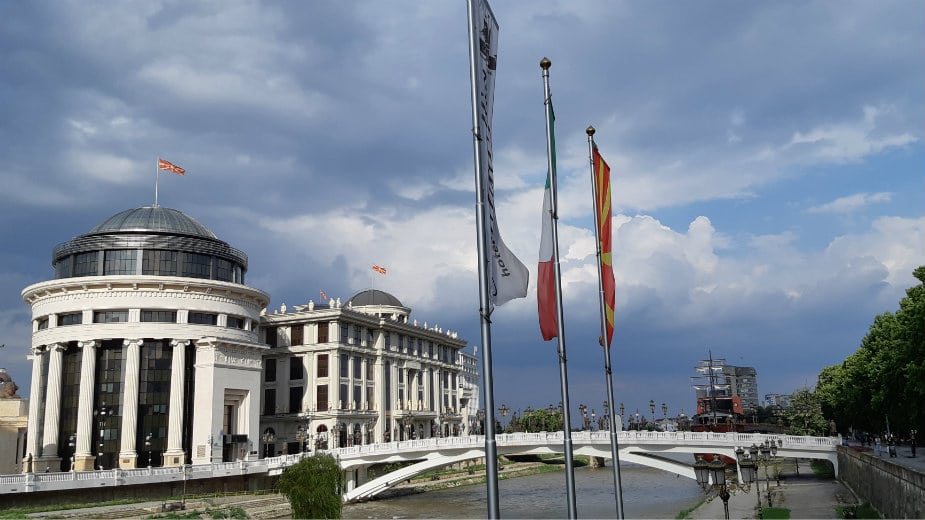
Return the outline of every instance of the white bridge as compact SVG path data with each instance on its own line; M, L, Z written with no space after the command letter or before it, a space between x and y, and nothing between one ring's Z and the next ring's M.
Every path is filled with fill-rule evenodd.
M435 438L350 447L333 450L347 476L347 493L343 496L347 502L367 499L394 485L432 469L467 460L485 457L483 436L463 437ZM837 448L841 443L841 438L732 433L623 431L618 433L620 462L638 463L694 479L693 454L687 464L661 455L678 454L710 453L724 455L735 460L737 447L749 448L752 444L760 444L767 440L780 441L776 456L830 460L838 473ZM552 454L563 453L563 432L504 434L495 436L498 455L515 454ZM609 458L611 451L609 432L585 432L572 432L573 454ZM367 482L366 471L371 464L413 462L405 467Z
M392 486L432 469L485 456L484 436L432 438L338 448L327 451L337 458L348 479L344 501L360 501L376 495ZM731 433L618 431L619 454L621 462L638 463L694 479L693 456L687 464L662 455L671 454L715 453L735 459L735 449L772 440L779 443L777 457L822 459L831 461L838 475L837 447L841 444L841 437L821 437ZM35 473L8 475L0 475L0 494L38 492L90 487L139 485L163 482L218 478L236 475L267 473L276 475L308 453L269 458L181 467L145 468L125 470L117 469L96 471ZM563 432L497 434L496 441L498 454L552 454L563 453ZM611 453L609 432L586 432L572 432L573 454L609 458ZM371 480L367 478L369 466L381 464L411 462L406 466Z

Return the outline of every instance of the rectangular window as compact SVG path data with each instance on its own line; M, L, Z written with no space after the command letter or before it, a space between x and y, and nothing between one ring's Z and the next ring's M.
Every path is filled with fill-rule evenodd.
M263 415L272 415L276 413L276 388L265 388L264 391L264 402Z
M278 347L277 331L277 327L265 327L265 340L266 344L273 348Z
M303 390L303 386L295 386L289 388L289 413L300 413L302 409Z
M244 319L239 317L233 316L228 316L226 322L228 328L243 329L244 327Z
M340 393L340 397L338 405L341 407L345 408L348 402L349 395L348 392L348 384L339 384Z
M49 321L50 320L46 317L39 319L37 325L37 330L43 330L48 328Z
M374 398L375 394L374 390L374 386L367 386L366 391L366 397L367 409L374 410L375 408L375 400Z
M98 275L98 252L87 252L74 255L74 277L89 276L94 276Z
M340 377L345 378L349 376L349 358L347 354L342 354L339 356L340 364L339 371L340 373Z
M349 325L345 322L339 322L340 334L340 339L341 343L346 344L348 343L349 331Z
M156 310L141 310L141 322L151 322L176 323L176 311Z
M217 258L215 260L215 280L226 281L233 281L234 272L232 268L233 264L228 260Z
M188 312L188 323L194 324L217 325L217 314L210 313L194 312Z
M178 251L154 250L144 250L142 257L142 275L176 276L178 274L177 261Z
M56 277L58 279L71 277L73 274L73 255L64 258L59 261L55 266Z
M361 341L361 337L362 329L359 325L354 325L353 328L354 344L356 345L360 345Z
M366 380L369 381L373 381L374 377L374 363L370 362L367 363L366 376Z
M277 358L266 358L265 361L265 366L264 370L266 382L276 382L277 362Z
M193 253L184 253L183 260L182 276L187 277L208 279L211 275L211 264L212 256Z
M290 358L290 369L289 373L290 375L289 380L299 380L303 379L304 375L304 366L302 362L303 358L299 356Z
M358 410L362 409L362 398L363 396L360 385L354 385L353 390L353 397L354 409Z
M328 377L328 360L329 356L326 354L322 354L317 356L317 377L321 378L324 377Z
M387 350L391 350L391 344L392 346L391 337L391 333L387 332L384 332L384 339L385 343L384 348Z
M106 311L95 311L93 314L93 323L124 323L128 321L128 310L108 310Z
M329 323L318 323L317 328L318 326L318 343L327 343L328 341Z
M291 328L291 345L300 345L304 344L304 326L300 324L298 325L293 325Z
M361 380L362 376L362 358L358 357L353 357L353 376L355 380Z
M136 250L107 250L104 254L104 275L132 275L136 273L135 264L136 266Z
M318 411L328 411L328 385L318 385L316 388L316 406Z
M82 324L82 315L81 311L76 313L72 313L62 314L58 315L57 324L60 326Z

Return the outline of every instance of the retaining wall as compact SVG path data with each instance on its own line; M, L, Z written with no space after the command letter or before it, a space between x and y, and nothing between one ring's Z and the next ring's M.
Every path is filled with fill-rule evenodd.
M838 447L839 479L849 485L862 499L867 501L887 518L925 518L925 474L912 469L892 463L889 458L879 458L867 452L860 452L849 447Z

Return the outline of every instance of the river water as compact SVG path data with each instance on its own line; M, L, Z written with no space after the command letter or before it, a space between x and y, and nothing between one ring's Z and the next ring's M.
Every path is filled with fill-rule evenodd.
M458 518L487 518L486 485L482 483L443 490L408 495L344 506L342 518L351 519ZM694 480L679 477L671 473L638 465L620 465L625 518L674 518L677 513L698 503L703 496L703 492ZM567 518L565 472L554 472L503 480L499 482L499 503L501 518ZM575 470L577 514L581 518L616 518L612 467L596 468L582 467Z

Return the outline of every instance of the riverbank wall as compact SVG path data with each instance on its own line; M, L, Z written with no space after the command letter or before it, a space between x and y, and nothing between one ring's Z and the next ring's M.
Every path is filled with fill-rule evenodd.
M843 446L838 449L839 479L849 486L858 496L867 501L887 518L925 518L925 473L891 462L889 458L881 458L866 452Z

